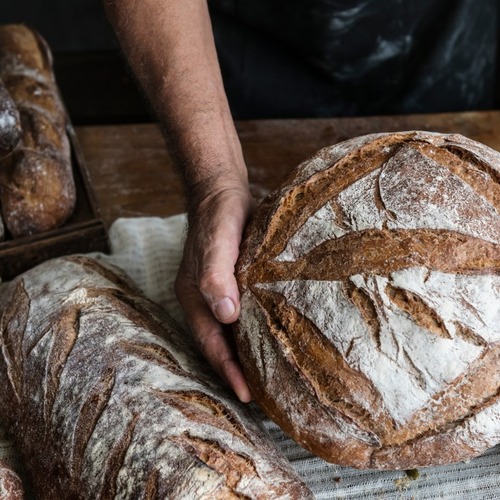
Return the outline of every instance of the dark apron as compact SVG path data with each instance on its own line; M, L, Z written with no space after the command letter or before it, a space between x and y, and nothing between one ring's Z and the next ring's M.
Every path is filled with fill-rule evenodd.
M366 0L362 1L304 0L209 0L217 47L227 93L233 113L238 118L337 116L432 112L490 109L496 105L495 94L500 84L497 78L499 0Z

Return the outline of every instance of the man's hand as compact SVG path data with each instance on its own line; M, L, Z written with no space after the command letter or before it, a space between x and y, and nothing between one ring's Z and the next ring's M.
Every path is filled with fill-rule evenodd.
M248 190L244 187L223 187L207 195L196 207L196 213L190 216L190 225L182 262L177 277L175 287L177 296L183 308L190 327L202 353L219 375L230 385L241 401L246 402L251 401L251 395L240 366L236 358L230 337L225 326L238 318L240 308L238 287L234 275L235 264L238 257L242 233L253 206L253 201Z
M176 292L202 352L215 369L231 386L242 401L251 400L249 389L222 325L236 321L239 313L239 294L234 275L234 266L237 260L242 233L252 206L252 199L249 193L246 166L225 93L217 57L206 0L104 0L105 8L131 66L152 104L167 138L170 151L183 175L190 226L183 259L176 283Z

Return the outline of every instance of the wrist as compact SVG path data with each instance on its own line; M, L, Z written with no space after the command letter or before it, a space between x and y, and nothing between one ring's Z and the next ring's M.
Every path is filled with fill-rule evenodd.
M248 181L248 174L242 152L240 143L232 122L229 126L224 126L214 120L212 125L205 128L202 123L185 134L177 134L169 137L176 141L174 153L174 158L183 177L183 183L185 187L188 213L199 212L201 206L206 205L213 200L236 196L242 200L251 199Z
M232 177L207 179L201 183L192 186L187 195L188 206L187 207L189 222L204 220L212 217L220 212L231 212L235 216L239 215L245 219L251 211L254 204L253 198L251 194L246 176L242 179L236 177Z
M221 109L209 111L194 111L187 116L183 114L163 121L165 136L170 150L176 164L183 175L184 184L189 191L194 189L197 191L205 185L215 187L229 183L238 185L247 184L247 171L239 139L229 111L225 112Z

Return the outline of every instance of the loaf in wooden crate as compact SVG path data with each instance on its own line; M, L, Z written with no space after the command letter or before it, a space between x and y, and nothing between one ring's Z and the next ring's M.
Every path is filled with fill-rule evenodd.
M5 394L0 400L0 414L6 418L38 497L44 499L178 498L187 499L273 498L310 499L310 493L244 407L229 396L198 356L186 334L181 332L162 310L146 299L122 276L88 258L68 257L49 261L29 271L12 281L2 295L0 382Z
M0 78L0 159L5 156L11 153L19 141L21 134L21 128L19 112L9 93ZM5 228L0 209L0 243L5 238Z
M72 171L70 146L67 134L67 116L58 91L52 68L52 55L44 39L35 31L21 24L0 25L0 77L19 111L22 132L19 143L14 151L0 160L0 202L5 226L14 238L38 233L59 227L71 216L75 203L75 189Z
M265 199L248 228L237 269L242 298L242 313L235 329L238 351L255 398L275 421L300 444L327 460L356 467L406 469L471 459L500 441L500 153L462 136L415 132L361 136L325 149L299 166L278 190Z
M0 78L0 158L9 153L16 147L21 135L21 125L19 112L12 98L2 80Z

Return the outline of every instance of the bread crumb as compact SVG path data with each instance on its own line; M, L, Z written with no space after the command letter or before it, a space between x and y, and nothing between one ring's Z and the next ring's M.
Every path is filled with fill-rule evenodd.
M405 490L409 488L412 482L416 480L420 477L420 472L416 469L405 470L405 476L394 481L395 486L399 490Z

